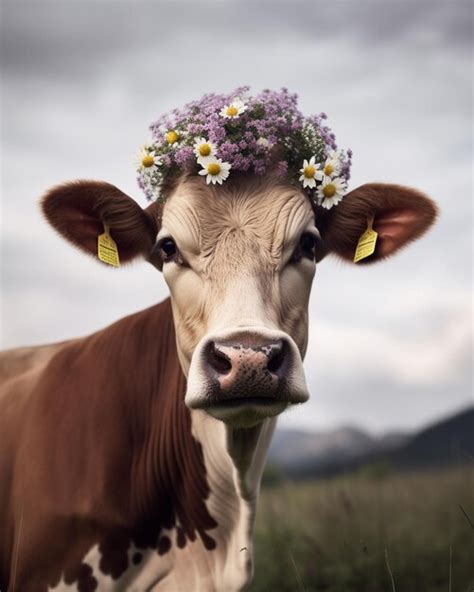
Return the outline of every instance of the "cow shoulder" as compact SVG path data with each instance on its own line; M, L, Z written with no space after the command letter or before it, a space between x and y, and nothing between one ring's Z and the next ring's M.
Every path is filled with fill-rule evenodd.
M36 346L14 348L0 352L0 385L2 385L8 380L18 377L26 372L44 367L51 359L67 342L54 343Z

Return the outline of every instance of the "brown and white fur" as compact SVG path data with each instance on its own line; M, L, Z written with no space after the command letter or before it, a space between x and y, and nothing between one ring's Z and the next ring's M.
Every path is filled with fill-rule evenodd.
M307 347L308 301L317 263L330 251L349 262L370 215L379 236L375 252L365 263L382 259L423 234L436 218L434 203L417 191L395 185L371 184L354 190L331 212L315 211L301 190L272 177L258 179L244 176L217 188L207 186L202 178L184 177L173 187L164 207L153 204L145 210L116 188L106 183L82 181L55 187L43 199L43 209L49 222L69 241L94 256L106 222L124 263L141 256L163 271L171 299L122 320L90 336L56 345L8 351L0 357L0 589L11 592L155 590L160 591L239 591L251 581L253 556L252 535L262 470L278 414L291 405L303 403L309 397L301 364Z

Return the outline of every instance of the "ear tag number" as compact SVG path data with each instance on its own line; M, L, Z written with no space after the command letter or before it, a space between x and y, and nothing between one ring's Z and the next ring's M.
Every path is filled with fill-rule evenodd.
M354 256L353 262L356 263L361 260L373 254L374 253L378 235L378 233L372 228L374 220L374 216L370 216L367 221L367 228L364 232L360 237L358 242Z
M120 267L119 255L117 245L110 235L109 230L109 226L104 223L104 233L98 236L98 256L99 260L109 265L116 267Z

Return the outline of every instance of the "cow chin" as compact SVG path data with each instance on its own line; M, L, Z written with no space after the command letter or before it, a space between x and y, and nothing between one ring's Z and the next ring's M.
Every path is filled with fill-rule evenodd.
M240 327L232 331L206 336L196 347L190 364L185 402L189 408L205 410L210 416L236 427L252 427L271 417L277 416L290 406L305 402L309 396L306 385L300 353L294 341L285 333L260 327Z
M285 410L289 405L284 402L269 405L251 404L244 404L233 408L225 406L213 405L206 408L206 410L212 417L236 428L250 428L259 424L268 418L277 416Z

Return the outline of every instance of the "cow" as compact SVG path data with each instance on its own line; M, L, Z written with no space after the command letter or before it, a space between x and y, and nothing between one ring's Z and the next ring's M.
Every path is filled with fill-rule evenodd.
M436 219L436 205L419 191L398 185L373 183L354 189L331 212L317 211L301 189L278 176L236 175L223 186L208 185L197 175L182 175L170 188L165 205L155 202L145 209L117 188L102 181L76 181L52 188L41 201L46 220L70 243L96 257L97 239L107 226L124 264L141 257L163 272L171 296L163 302L125 318L89 336L60 343L3 352L1 359L0 435L0 588L3 592L100 591L238 591L250 583L253 570L252 533L265 458L279 413L292 406L304 403L309 397L302 364L308 342L308 300L316 267L328 253L351 263L360 236L371 218L378 237L375 252L357 265L381 261L424 233Z

